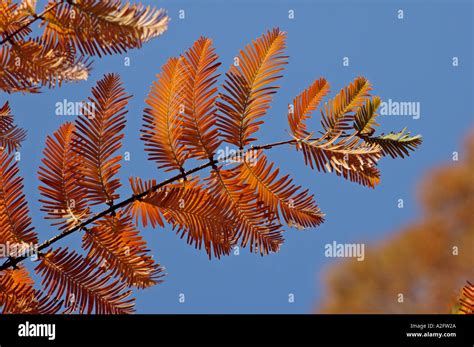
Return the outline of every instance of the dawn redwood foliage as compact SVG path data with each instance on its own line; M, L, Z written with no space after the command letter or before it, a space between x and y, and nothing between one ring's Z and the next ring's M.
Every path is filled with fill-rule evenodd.
M168 27L169 18L163 10L127 2L123 5L120 0L49 0L41 12L37 11L36 0L21 0L18 5L11 0L0 0L0 90L7 93L19 92L28 93L37 93L42 86L50 87L59 86L63 83L86 80L90 74L92 63L89 56L99 56L122 53L134 48L140 48L142 44L166 31ZM38 20L43 31L41 36L31 38L31 24Z
M332 173L371 188L379 183L378 161L384 156L405 157L421 143L421 136L410 137L405 131L374 136L379 98L370 96L371 85L364 77L358 77L321 108L322 132L309 132L307 122L329 90L329 83L321 77L293 100L294 109L288 115L291 137L280 142L256 146L256 135L269 109L288 58L285 54L286 33L276 28L267 32L240 51L238 62L229 68L220 91L217 84L220 64L211 40L202 36L182 56L170 58L163 66L146 99L141 135L148 157L160 169L173 172L174 176L162 182L130 177L131 196L123 200L117 190L123 183L119 178L122 157L119 153L126 125L128 96L118 74L107 74L93 87L88 103L95 105L72 123L65 123L47 139L39 174L42 209L61 233L37 246L34 253L38 258L37 273L43 278L41 291L34 290L32 281L21 261L27 257L23 254L9 258L0 268L0 302L5 312L132 313L135 307L130 288L146 288L161 282L164 271L154 260L138 230L139 225L157 227L169 224L190 244L217 258L229 254L234 246L247 247L250 251L264 255L279 250L283 242L283 224L300 229L316 227L324 221L324 216L309 191L295 184L289 175L281 175L278 168L265 155L265 150L288 144L301 153L305 164L320 171ZM7 103L1 110L8 118L1 117L1 126L16 130L0 134L5 147L0 158L1 179L0 184L0 242L30 240L37 244L36 235L29 220L17 164L12 158L16 147L24 138L24 133L12 125L10 111ZM68 43L85 53L107 53L108 42L101 37L69 39ZM75 232L82 232L84 255L64 248L51 249L51 245ZM226 143L241 150L224 158L217 158L217 150ZM87 4L91 10L102 5L92 1L77 1L66 5ZM48 43L61 41L61 34L48 34ZM189 168L189 159L201 161L195 168ZM58 7L53 14L62 19L63 7Z
M461 296L459 300L460 302L459 312L461 313L468 314L474 314L474 285L469 282L463 287Z

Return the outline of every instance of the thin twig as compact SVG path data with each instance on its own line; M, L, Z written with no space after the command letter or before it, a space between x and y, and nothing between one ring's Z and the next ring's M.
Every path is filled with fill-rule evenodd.
M11 42L14 36L15 36L35 22L40 19L43 19L46 14L51 11L64 2L64 0L56 3L52 6L47 9L45 9L42 13L33 15L33 19L32 19L23 25L13 32L9 34L3 39L0 41L0 45L2 45L6 43L7 42Z
M231 154L219 161L211 159L206 163L189 170L180 173L153 186L149 189L139 194L133 195L128 198L110 206L105 210L99 213L70 229L66 230L47 240L30 250L30 252L37 253L53 244L71 234L84 229L90 224L107 215L115 213L119 209L123 208L136 201L141 199L165 186L181 179L185 179L189 175L210 167L213 167L221 162L232 160L240 154ZM253 146L245 151L245 153L257 150L267 150L279 146L289 144L295 144L298 140L287 140L263 145ZM28 258L28 256L24 255L15 258L11 257L6 260L4 264L0 266L0 272L11 267L15 268L19 263Z

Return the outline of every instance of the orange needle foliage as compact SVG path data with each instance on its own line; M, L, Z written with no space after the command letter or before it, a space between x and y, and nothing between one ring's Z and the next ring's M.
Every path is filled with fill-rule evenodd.
M372 187L378 182L377 162L386 153L397 153L386 148L395 148L404 153L417 147L422 138L374 137L376 108L364 109L370 100L370 82L360 76L323 107L324 134L318 138L308 131L306 123L329 90L329 84L321 77L294 99L295 109L288 117L293 138L277 143L253 146L256 134L267 114L285 63L286 34L276 28L267 32L240 51L238 67L233 65L227 73L220 93L217 85L219 61L211 40L202 36L182 56L169 59L163 66L146 99L141 135L149 160L165 171L173 171L176 175L160 183L130 178L132 197L119 201L118 189L121 185L119 174L122 158L119 154L126 125L128 96L117 74L107 74L93 89L89 102L95 106L87 109L72 123L64 124L47 140L39 173L42 210L63 232L38 246L39 263L35 270L43 279L46 295L52 301L28 308L50 312L56 310L83 313L132 313L134 300L130 298L129 286L142 289L161 282L164 270L155 262L138 230L139 225L156 227L168 224L188 243L199 249L203 248L210 258L228 255L234 247L241 246L263 255L279 250L283 242L283 224L300 229L315 227L323 222L323 215L310 191L298 186L289 175L281 175L279 168L262 152L275 146L290 145L303 152L304 163L318 170L335 173L353 181ZM0 158L0 169L10 174L0 181L0 195L8 197L0 202L0 220L10 233L3 235L5 241L20 239L36 240L36 235L30 227L16 167L11 158L11 150L24 138L9 118L1 129L13 129L3 139L6 149ZM58 7L47 16L60 22L68 6L79 6L82 18L77 24L98 25L114 31L115 23L103 22L111 18L101 13L116 13L112 7L89 1L76 1ZM69 45L89 54L109 53L96 37L85 43L80 36L71 39L71 29L52 23L47 30L48 46ZM144 11L134 7L125 7L121 34L150 38L158 28L133 19L135 15ZM33 294L17 290L10 277L16 270L9 269L26 258L20 256L8 259L1 268L0 304L9 308L8 293L13 292L21 296ZM50 250L49 246L75 231L82 231L85 256L66 249ZM247 155L218 158L218 148L225 143L236 146L245 154L254 153L255 163ZM198 167L188 169L190 159L203 162ZM135 40L124 40L125 47L139 45ZM114 36L100 36L109 43L114 43ZM22 214L15 219L6 218L20 210ZM204 176L192 175L208 168ZM95 214L98 204L106 208ZM143 30L138 32L134 28L140 24Z
M42 12L36 11L36 0L21 0L18 5L10 0L0 0L0 90L8 93L17 92L31 93L38 92L42 86L53 87L68 82L86 80L90 74L92 63L88 56L99 56L125 52L131 49L140 47L149 40L160 35L167 30L169 19L163 10L127 2L123 4L120 0L49 0ZM29 25L38 20L44 29L43 34L35 38L30 38L31 30Z
M457 313L464 314L474 314L474 285L469 282L463 287L457 310Z

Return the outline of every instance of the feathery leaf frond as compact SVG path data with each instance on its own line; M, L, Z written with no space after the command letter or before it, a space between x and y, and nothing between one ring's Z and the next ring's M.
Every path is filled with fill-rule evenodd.
M366 136L374 133L375 129L374 127L380 125L376 123L376 117L378 116L376 112L381 102L380 98L377 95L371 98L364 101L366 102L356 111L354 122L354 127L357 132L357 136Z
M64 81L80 80L88 78L90 66L83 58L75 58L71 61L64 58L71 50L69 46L59 51L57 46L45 47L40 39L28 39L27 36L32 32L28 25L31 21L30 16L37 16L34 11L35 3L31 1L24 1L18 5L9 0L1 2L0 7L2 15L0 15L0 37L3 42L8 42L10 47L2 47L0 54L0 89L8 93L20 91L25 92L36 92L41 84L51 87Z
M158 206L151 204L147 202L147 198L143 199L138 199L128 206L127 213L128 211L134 220L135 218L135 225L138 226L140 220L142 227L147 227L149 223L154 230L158 226L164 228L165 225L163 221L162 211ZM134 195L140 194L146 191L148 191L156 184L156 180L143 181L139 178L130 177L129 182ZM152 197L158 193L152 193L148 195Z
M20 0L20 2L17 8L17 11L18 13L26 16L27 15L32 15L34 16L36 14L37 0Z
M11 47L2 46L0 49L0 90L1 90L7 93L17 92L30 93L35 93L39 92L39 87L35 86L33 82L29 76L19 69L10 69L10 67L14 61L12 58Z
M74 49L70 46L63 50L56 48L47 49L37 40L30 39L26 41L18 40L12 43L10 47L2 47L0 50L0 89L8 93L15 92L34 93L39 92L39 87L44 86L53 87L60 86L65 82L74 82L88 79L91 67L91 63L85 57L76 57Z
M15 158L4 151L0 151L0 240L2 244L8 241L23 244L35 243L39 242L32 226L26 199L23 193L23 179L19 175L18 163L13 159Z
M134 226L129 215L118 211L115 216L107 216L97 222L94 227L86 231L83 238L83 248L88 251L87 257L91 262L96 263L102 262L105 268L110 270L113 276L118 277L129 285L141 288L145 288L162 282L158 279L163 277L163 268L156 264L150 255L147 248L146 241L140 236L139 232Z
M17 38L22 39L31 33L31 29L25 25L28 21L28 15L25 10L26 10L26 3L20 4L13 3L12 0L2 0L0 3L0 39L7 39L13 35L14 33Z
M66 249L59 248L53 252L49 252L41 257L41 261L36 268L36 272L43 277L42 283L45 287L47 291L47 296L60 300L64 298L67 312L74 312L90 314L94 312L98 314L129 314L134 312L134 299L129 298L131 291L125 291L126 284L111 280L112 275L99 268L95 268L96 265L74 252L70 252Z
M334 98L324 105L322 112L321 110L322 118L321 124L326 133L330 136L340 133L345 134L346 130L350 130L350 124L348 124L354 120L354 111L364 103L365 98L369 96L369 93L372 88L368 80L363 77L357 77L350 85L342 89Z
M324 221L324 216L316 204L313 195L308 195L308 190L300 191L301 187L294 185L288 174L278 179L279 169L272 171L274 164L272 163L268 164L267 158L260 149L252 162L246 159L236 170L240 172L240 178L244 184L248 184L250 189L257 192L258 200L263 202L270 212L278 216L280 211L285 221L289 226L293 226L301 228L316 227Z
M181 109L184 105L184 91L186 79L185 67L183 63L183 58L170 58L162 68L162 72L157 77L157 81L153 82L153 85L146 101L150 108L145 109L144 122L142 130L142 139L145 143L145 149L149 155L149 160L153 160L158 164L158 168L165 168L165 172L175 169L183 171L183 167L186 157L185 148L181 140L183 132L183 118L181 113Z
M83 55L96 55L100 56L104 54L123 53L132 48L139 48L145 42L152 38L160 35L167 30L169 19L163 10L149 7L145 7L141 4L131 4L127 2L123 4L120 0L99 1L95 0L73 0L62 3L46 13L42 23L45 27L42 39L49 48L61 45L73 44ZM56 5L56 1L50 0L47 6L51 7Z
M87 190L77 184L80 179L80 164L79 157L74 148L74 136L75 126L71 123L65 123L55 132L52 137L48 136L43 154L42 165L38 172L39 180L44 184L39 189L44 199L39 199L43 206L41 210L47 213L46 219L60 220L51 225L61 225L61 229L68 229L77 225L88 216L89 212L86 201L86 194Z
M34 283L30 277L28 271L22 266L17 269L10 269L0 274L0 306L3 307L3 313L21 313L27 311L29 305L33 301L34 297L33 285Z
M226 80L223 86L226 93L222 93L217 104L219 111L219 118L217 124L220 132L226 142L237 146L241 149L256 139L251 137L259 128L263 121L258 119L265 115L272 100L272 96L279 87L272 84L283 76L278 75L283 69L283 65L287 64L287 56L282 55L285 48L286 33L275 28L254 41L241 51L237 58L237 63L231 66L229 72L226 73Z
M91 64L86 56L118 53L122 53L132 48L139 48L145 42L161 34L167 30L169 19L163 10L140 4L123 3L119 0L68 0L61 1L49 0L42 13L36 13L36 0L22 0L18 5L10 0L5 0L0 3L0 38L2 46L0 50L0 90L9 93L15 92L32 93L39 92L42 86L55 87L67 82L86 80L90 74ZM28 38L32 32L30 25L40 19L44 30L42 36L35 38ZM75 52L81 53L78 57Z
M91 107L84 107L82 113L76 121L74 148L79 156L82 179L78 182L87 189L87 196L92 204L106 203L110 204L120 196L115 192L121 185L119 179L114 177L119 173L121 156L113 156L121 148L124 135L122 131L125 127L126 120L124 116L127 112L125 108L130 97L124 91L120 78L117 74L108 74L101 80L97 84L92 90L93 97L89 97Z
M322 107L322 135L313 136L306 123L330 89L324 78L317 79L294 99L288 117L292 138L248 148L269 108L287 58L284 54L286 34L277 28L266 33L241 50L226 76L222 93L217 94L218 57L210 39L201 36L182 56L169 59L163 66L147 97L141 132L148 158L166 171L176 170L180 173L162 181L130 179L133 195L118 202L120 157L128 98L118 75L109 74L99 81L74 124L66 123L47 138L39 174L42 209L63 231L39 246L30 220L17 163L11 154L25 136L24 131L14 126L8 102L0 110L0 190L0 243L12 241L23 245L17 255L10 254L0 268L7 271L0 273L0 305L6 313L54 313L65 306L65 313L133 313L134 302L127 287L145 288L161 282L164 269L155 262L137 228L140 220L144 226L170 224L179 236L198 249L204 248L210 258L228 255L236 244L263 255L278 251L283 241L282 221L299 229L319 226L325 219L310 192L294 184L289 175L280 175L280 171L264 154L264 150L290 144L303 153L305 164L319 171L330 172L371 188L379 183L380 173L376 166L381 156L404 157L421 144L421 136L410 136L406 130L374 137L379 97L370 97L371 85L364 77L358 77ZM87 61L76 57L76 50L88 55L124 52L165 30L168 19L161 11L114 0L69 0L56 3L50 0L45 14L34 14L35 0L25 0L18 8L8 0L1 3L7 14L0 18L0 28L9 22L20 33L16 39L14 30L2 40L9 46L0 48L0 90L35 92L42 86L59 84L67 80L76 80L88 75ZM33 290L33 283L25 269L15 267L27 257L25 250L42 250L76 231L84 231L82 246L88 255L84 257L65 248L38 254L41 260L35 271L43 278L44 293ZM22 15L43 21L46 28L43 39L26 39L29 29L22 32ZM193 168L183 168L189 158L207 161ZM228 152L216 151L224 141L238 147ZM195 173L210 169L210 175L202 183ZM92 215L92 205L106 203L108 207ZM17 66L12 65L17 59L27 61Z
M42 85L53 87L57 85L61 86L62 82L69 81L86 80L89 75L90 65L85 58L76 58L74 49L70 52L71 47L66 47L65 51L57 48L45 48L39 40L35 39L30 39L25 41L17 41L11 44L11 52L8 64L6 68L11 72L19 72L25 76L28 76L28 80L31 84L31 87Z
M203 159L212 158L220 143L217 130L214 126L216 121L216 109L215 104L217 97L217 88L215 85L219 76L216 72L221 63L217 62L218 57L210 39L202 37L185 53L185 61L187 77L184 102L185 106L185 115L183 123L184 131L183 129L182 140L191 156Z
M389 155L393 158L399 157L403 158L410 155L410 151L414 151L422 142L422 137L419 135L414 136L410 136L410 132L407 132L406 128L401 131L396 133L391 133L384 135L384 134L377 136L369 137L371 136L360 136L366 143L371 145L374 144L381 146L381 151L384 156Z
M211 171L211 176L207 178L209 189L212 195L217 196L221 202L220 206L230 209L232 217L236 224L236 240L238 239L243 247L249 246L251 252L255 251L259 252L263 255L273 252L277 252L283 242L281 226L276 220L276 216L269 211L265 206L259 206L257 193L249 188L249 184L243 184L240 179L238 168L227 170L222 170L222 168L217 168Z
M20 266L16 269L9 269L2 273L0 273L0 307L3 307L2 312L4 314L56 314L61 308L62 302L51 300L33 288L34 283L25 267Z
M149 220L152 225L163 225L161 216L181 234L181 238L186 238L188 244L193 244L199 250L203 245L210 258L212 254L216 257L229 254L234 240L235 229L232 217L225 203L197 185L192 186L173 185L150 194L140 200L135 201L131 206L131 214L137 221L141 219L145 227ZM157 183L154 181L144 182L139 179L131 179L132 189L135 195L140 194Z
M309 134L306 129L305 121L311 117L310 114L315 110L316 110L323 97L329 92L329 85L323 77L314 81L312 85L297 96L293 101L293 111L288 113L288 121L292 134L297 138L306 138Z
M465 314L474 314L474 285L469 282L464 286L462 291L462 295L459 301L460 305L459 311Z
M15 151L26 138L26 131L18 127L14 124L14 121L8 101L0 108L0 151L5 151L8 153Z
M381 156L381 148L376 144L360 143L358 138L351 136L337 141L341 136L335 136L329 140L318 139L313 141L306 139L300 140L297 145L302 149L306 165L323 172L335 172L336 174L352 181L372 188L380 182L380 175L379 171L376 167L377 162Z

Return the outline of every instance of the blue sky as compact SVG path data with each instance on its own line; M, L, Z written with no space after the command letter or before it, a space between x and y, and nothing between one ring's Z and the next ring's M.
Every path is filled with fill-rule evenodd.
M462 138L473 125L473 5L471 1L251 1L144 1L167 9L172 20L168 32L137 50L122 55L96 59L91 77L87 82L68 85L36 95L1 95L0 103L9 99L18 124L28 130L28 138L21 150L21 166L32 217L41 241L56 233L44 219L40 210L37 173L45 138L64 122L74 118L55 115L55 104L63 100L82 101L105 72L117 72L122 76L127 92L135 96L129 104L128 122L123 150L131 153L131 161L123 164L121 175L124 186L121 190L123 198L129 194L127 182L130 175L161 180L170 176L156 170L155 165L147 160L139 136L144 101L153 80L166 60L183 52L201 35L212 38L223 65L220 72L224 73L242 47L269 29L276 27L288 32L288 53L290 57L280 89L258 135L258 144L287 139L286 105L316 78L325 77L331 84L332 96L359 75L367 77L374 84L374 92L384 100L420 102L422 115L419 120L408 116L380 116L381 131L400 130L406 127L424 137L423 147L406 160L385 158L381 163L382 183L374 190L356 185L333 175L318 173L304 166L301 155L288 148L273 149L269 155L285 173L291 173L297 183L312 190L320 207L327 215L327 221L317 229L302 231L288 229L285 233L286 242L279 253L263 257L241 250L240 255L209 261L205 253L188 245L169 228L142 230L156 259L167 268L168 276L162 285L136 292L138 313L310 313L323 294L321 278L325 267L337 260L324 257L324 245L333 241L370 244L386 237L415 218L420 212L415 199L416 184L429 169L451 160L452 151L460 151ZM77 245L80 238L76 235L59 242L58 246ZM315 130L320 125L317 112L309 125ZM124 57L131 57L131 67L124 67ZM397 201L404 198L405 208L397 209ZM404 10L404 20L397 19L398 9ZM288 10L295 10L295 19L288 19ZM343 66L343 57L350 57L350 66ZM180 9L185 11L185 20L177 18ZM452 66L452 57L458 57L459 67ZM180 293L185 294L185 303L178 303ZM288 301L289 293L295 295L293 304ZM35 266L28 260L28 267Z

